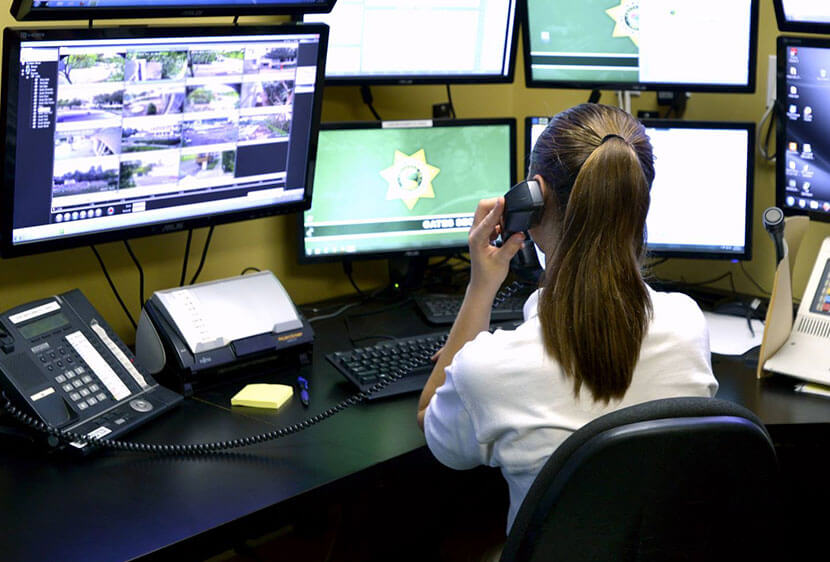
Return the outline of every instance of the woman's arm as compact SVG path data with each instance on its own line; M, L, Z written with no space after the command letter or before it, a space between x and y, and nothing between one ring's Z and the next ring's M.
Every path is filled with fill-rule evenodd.
M489 328L491 308L496 295L508 272L510 259L519 251L525 238L522 233L514 234L500 249L489 243L498 236L505 199L501 198L483 200L478 204L469 236L469 243L471 263L471 276L462 305L451 329L447 340L438 357L432 372L422 392L418 405L417 422L423 430L426 409L437 388L443 384L445 379L444 369L451 364L457 352L469 341L481 332Z

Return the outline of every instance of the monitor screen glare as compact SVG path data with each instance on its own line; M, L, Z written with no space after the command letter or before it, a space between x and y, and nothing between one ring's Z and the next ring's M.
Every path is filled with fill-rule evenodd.
M224 33L184 37L177 35L88 39L20 40L17 60L8 61L4 82L12 72L18 77L9 87L6 132L7 165L4 203L12 205L11 232L4 231L13 246L77 239L92 235L199 219L218 222L235 213L274 214L279 206L298 205L307 200L308 149L312 141L318 71L320 34L301 31L244 35L224 27Z
M503 120L459 121L441 126L409 122L353 125L323 124L319 136L312 208L304 213L302 254L306 260L391 255L409 255L429 251L452 253L466 249L468 232L479 199L501 195L510 187L514 174L513 150L514 120Z
M512 79L512 60L514 41L516 0L434 0L413 2L409 0L338 0L330 14L304 15L304 22L326 22L331 29L325 79L344 82L406 82L430 80L441 81L474 81L478 80L505 81Z
M529 86L596 87L618 86L622 89L668 88L691 90L722 89L751 90L754 86L753 52L755 0L579 0L528 0L525 18L525 59Z
M808 214L819 220L830 221L830 144L827 137L827 131L830 126L830 41L820 40L814 45L808 44L790 43L783 37L778 56L784 59L783 72L779 72L779 89L778 96L784 112L780 125L778 147L778 191L777 204L789 214L793 212Z
M655 161L655 178L652 186L650 207L647 219L648 251L655 256L744 258L750 243L748 225L751 209L753 166L750 149L753 137L752 125L696 122L669 122L664 124L646 121L646 131L652 143ZM529 138L532 146L545 127L548 118L529 119Z

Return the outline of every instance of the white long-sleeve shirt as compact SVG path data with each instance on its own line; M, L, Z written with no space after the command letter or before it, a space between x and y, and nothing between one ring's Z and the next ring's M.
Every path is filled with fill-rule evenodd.
M525 304L525 322L512 331L483 332L461 349L447 368L445 383L437 389L427 408L424 425L427 444L438 460L451 468L466 469L483 464L500 468L508 484L510 496L508 531L531 484L547 459L571 433L597 417L620 408L655 399L686 396L713 397L719 386L711 370L708 332L704 316L695 302L680 293L659 293L649 289L653 311L629 388L622 400L596 403L584 385L578 397L574 397L572 380L565 376L559 364L545 353L539 319L536 314L538 291Z

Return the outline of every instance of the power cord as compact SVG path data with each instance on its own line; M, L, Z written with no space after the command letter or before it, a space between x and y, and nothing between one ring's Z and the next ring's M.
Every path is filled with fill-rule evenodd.
M381 121L383 120L375 109L373 105L373 97L369 85L361 85L360 88L361 96L363 101L367 106L376 120Z
M134 329L136 329L137 325L136 322L126 306L117 289L112 279L100 254L93 244L90 247L96 257L105 276L116 298Z
M449 111L451 118L456 119L456 113L453 102L449 83L447 83L446 88L448 100L448 105Z
M187 265L188 263L191 244L193 232L190 228L188 231L184 253L179 287L183 287L186 279Z
M139 273L139 308L143 307L144 299L144 274L143 269L140 263L127 240L124 240L124 244Z
M357 393L316 415L294 424L272 431L241 438L224 441L189 444L172 444L144 443L102 438L91 438L87 435L62 430L47 424L22 411L12 404L4 392L0 392L3 409L16 420L35 430L48 435L56 440L56 445L62 442L70 443L75 442L88 443L89 446L123 451L177 455L204 455L230 449L248 446L288 436L313 426L348 408L368 399L370 395L380 391L402 378L404 374L392 374L363 391Z
M202 270L205 263L207 254L210 244L213 232L214 232L214 225L211 225L208 231L199 263L196 271L191 279L189 283L191 285L195 283L199 276Z

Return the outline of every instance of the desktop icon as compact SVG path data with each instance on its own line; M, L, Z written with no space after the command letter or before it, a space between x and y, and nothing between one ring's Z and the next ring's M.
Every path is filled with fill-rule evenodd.
M788 182L788 187L794 189L797 187L797 183L795 179L790 179Z
M796 57L798 54L798 48L794 47L791 47L790 50L790 56L792 57Z
M789 113L792 114L796 114L797 112L797 107L795 104L791 104L789 107Z
M77 220L79 216L79 215L78 211L73 211L71 215L72 219L73 220Z
M810 191L811 187L811 182L804 182L802 185L802 187L803 191L808 192Z
M96 218L102 216L102 212L101 208L96 208L94 213Z
M795 86L790 86L790 95L794 96L798 94L798 88Z
M813 200L811 201L810 202L810 208L814 210L817 210L819 206L818 201Z
M788 145L788 150L791 152L797 152L798 150L798 146L796 142L789 142Z
M107 208L107 215L113 215L115 211L115 209L111 206Z
M803 152L806 153L810 153L812 152L810 143L804 143L803 146Z
M806 205L806 200L802 199L799 199L798 203L799 207L804 208Z
M791 170L795 170L796 168L796 162L791 160L792 161L789 161L788 165Z
M826 79L828 75L828 74L827 70L822 68L821 70L820 68L820 76L822 79Z
M795 202L795 198L791 196L789 196L786 198L786 202L788 206L794 206Z
M830 212L830 202L824 202L822 206L823 211L828 212Z
M58 222L62 222L63 218L62 214L58 213L55 217L55 221Z
M796 76L797 74L797 69L795 66L791 66L790 69L790 75L792 76Z
M807 118L811 116L812 114L812 110L811 106L805 106L804 109L804 117Z

